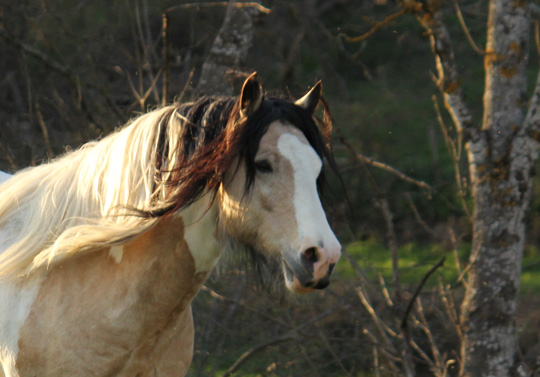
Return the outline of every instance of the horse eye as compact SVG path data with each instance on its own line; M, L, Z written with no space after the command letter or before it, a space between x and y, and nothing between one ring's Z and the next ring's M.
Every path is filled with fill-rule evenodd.
M261 160L255 162L255 169L260 172L263 173L272 173L273 171L273 169L269 161L267 160Z

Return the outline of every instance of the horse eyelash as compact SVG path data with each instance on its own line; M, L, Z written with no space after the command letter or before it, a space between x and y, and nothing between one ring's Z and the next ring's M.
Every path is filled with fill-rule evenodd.
M264 160L260 160L255 162L255 169L260 172L263 173L272 173L273 171L273 169L269 161L265 159Z

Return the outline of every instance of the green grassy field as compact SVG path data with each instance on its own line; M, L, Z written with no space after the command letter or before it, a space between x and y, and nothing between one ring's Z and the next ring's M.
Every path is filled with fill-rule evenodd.
M455 251L448 250L438 244L421 244L409 243L398 247L400 282L406 286L415 287L422 279L428 271L444 257L446 257L444 265L440 267L428 281L425 287L434 287L440 279L446 284L455 285L460 274L458 267L462 270L467 265L470 245L464 244ZM368 240L361 242L353 242L347 246L347 251L360 265L371 279L377 279L380 274L388 284L392 279L392 256L388 247L374 240ZM523 258L520 292L523 296L540 294L540 249L529 245L525 250ZM336 269L337 276L342 280L353 279L356 273L350 263L341 260Z

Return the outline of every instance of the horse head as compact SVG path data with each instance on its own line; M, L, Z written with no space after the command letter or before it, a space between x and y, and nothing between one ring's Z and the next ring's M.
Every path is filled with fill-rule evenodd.
M221 222L230 236L265 257L280 260L286 286L295 293L306 293L328 286L331 273L341 254L341 247L328 222L319 197L318 188L324 159L331 156L313 118L313 113L320 100L322 86L319 82L303 97L294 103L276 99L263 99L263 90L253 74L245 81L238 102L240 118L245 118L244 131L247 135L241 155L225 174L223 182L218 191L218 200L220 204Z

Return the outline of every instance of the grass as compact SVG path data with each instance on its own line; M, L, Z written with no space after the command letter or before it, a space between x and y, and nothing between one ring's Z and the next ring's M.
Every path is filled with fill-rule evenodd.
M459 259L459 263L462 269L466 265L469 253L469 245L462 245L456 253L452 252L437 244L423 244L409 243L398 247L400 280L406 286L415 287L425 275L442 257L446 257L445 262L427 282L426 287L434 287L440 279L446 284L455 285L459 276L456 260L456 255ZM371 279L378 279L380 274L389 285L392 281L392 257L388 247L375 240L368 240L361 242L354 242L347 246L348 253L355 259ZM525 296L540 294L540 248L529 246L525 249L522 266L520 293ZM336 266L337 277L341 280L355 279L356 273L350 263L343 261Z

